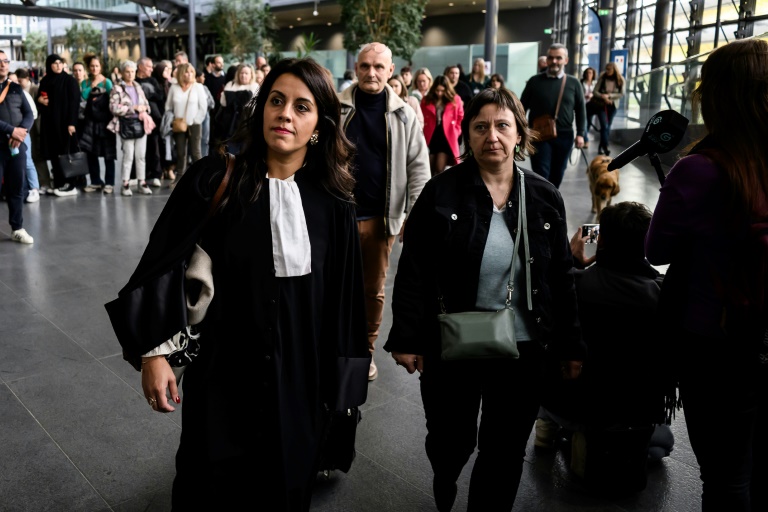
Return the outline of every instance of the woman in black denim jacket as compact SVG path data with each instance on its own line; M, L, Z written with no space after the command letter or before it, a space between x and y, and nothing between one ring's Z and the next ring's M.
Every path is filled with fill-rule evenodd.
M437 295L442 295L446 313L503 308L517 224L520 180L515 162L531 151L532 132L527 127L523 107L512 91L485 89L471 101L461 129L468 151L463 162L432 179L424 188L407 221L403 248L395 281L393 297L393 324L385 349L410 373L419 371L428 432L426 450L434 471L433 487L438 510L449 511L455 501L457 478L478 443L480 448L471 477L468 510L511 511L517 493L526 445L539 408L544 347L560 361L564 378L577 378L586 351L581 338L564 205L559 192L551 183L529 171L524 171L526 207L530 252L532 310L527 309L524 252L520 247L512 305L518 315L515 328L520 358L461 361L442 361L440 332L437 317L440 311ZM477 417L482 399L483 413L478 439Z

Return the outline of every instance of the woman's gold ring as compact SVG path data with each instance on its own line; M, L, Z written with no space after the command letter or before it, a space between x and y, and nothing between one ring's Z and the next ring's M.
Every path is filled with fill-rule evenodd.
M151 397L147 399L150 406L154 408L154 407L157 402L155 398Z

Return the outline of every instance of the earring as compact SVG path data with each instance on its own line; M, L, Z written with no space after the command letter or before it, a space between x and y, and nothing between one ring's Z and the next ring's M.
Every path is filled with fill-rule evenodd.
M515 149L515 153L519 153L520 151L520 145L518 144L516 144Z
M317 144L319 140L318 134L317 133L313 133L309 140L310 145L314 145L313 146Z

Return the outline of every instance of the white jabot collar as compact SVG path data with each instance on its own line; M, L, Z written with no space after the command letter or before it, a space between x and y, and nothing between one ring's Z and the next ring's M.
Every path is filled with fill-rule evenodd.
M270 223L272 236L273 256L273 261L277 277L292 277L305 275L311 273L311 249L306 220L299 189L293 175L283 180L269 177L267 172L269 184L270 208Z

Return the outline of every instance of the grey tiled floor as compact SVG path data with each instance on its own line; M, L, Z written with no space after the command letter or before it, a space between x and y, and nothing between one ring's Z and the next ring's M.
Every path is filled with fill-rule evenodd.
M0 511L170 511L170 487L174 472L174 456L180 433L180 414L154 414L143 399L139 375L123 360L103 306L125 282L138 261L152 225L167 199L167 188L151 196L120 197L82 194L73 198L43 198L39 203L25 206L25 227L37 240L31 247L10 242L6 204L0 204ZM431 493L431 469L424 451L425 424L417 377L406 374L378 347L375 355L381 376L371 384L358 431L358 456L349 474L335 473L317 485L312 510L319 512L435 511ZM673 424L677 443L672 455L650 470L648 489L628 499L610 500L588 495L570 474L560 453L542 455L529 448L515 511L603 511L682 512L700 509L698 469L687 440L682 414ZM570 167L561 188L568 210L569 233L592 219L583 163ZM642 159L622 171L620 200L636 200L655 207L659 186L651 167ZM460 477L456 510L464 510L473 458ZM395 247L387 291L389 297L400 248ZM385 339L392 320L387 304L382 332Z

